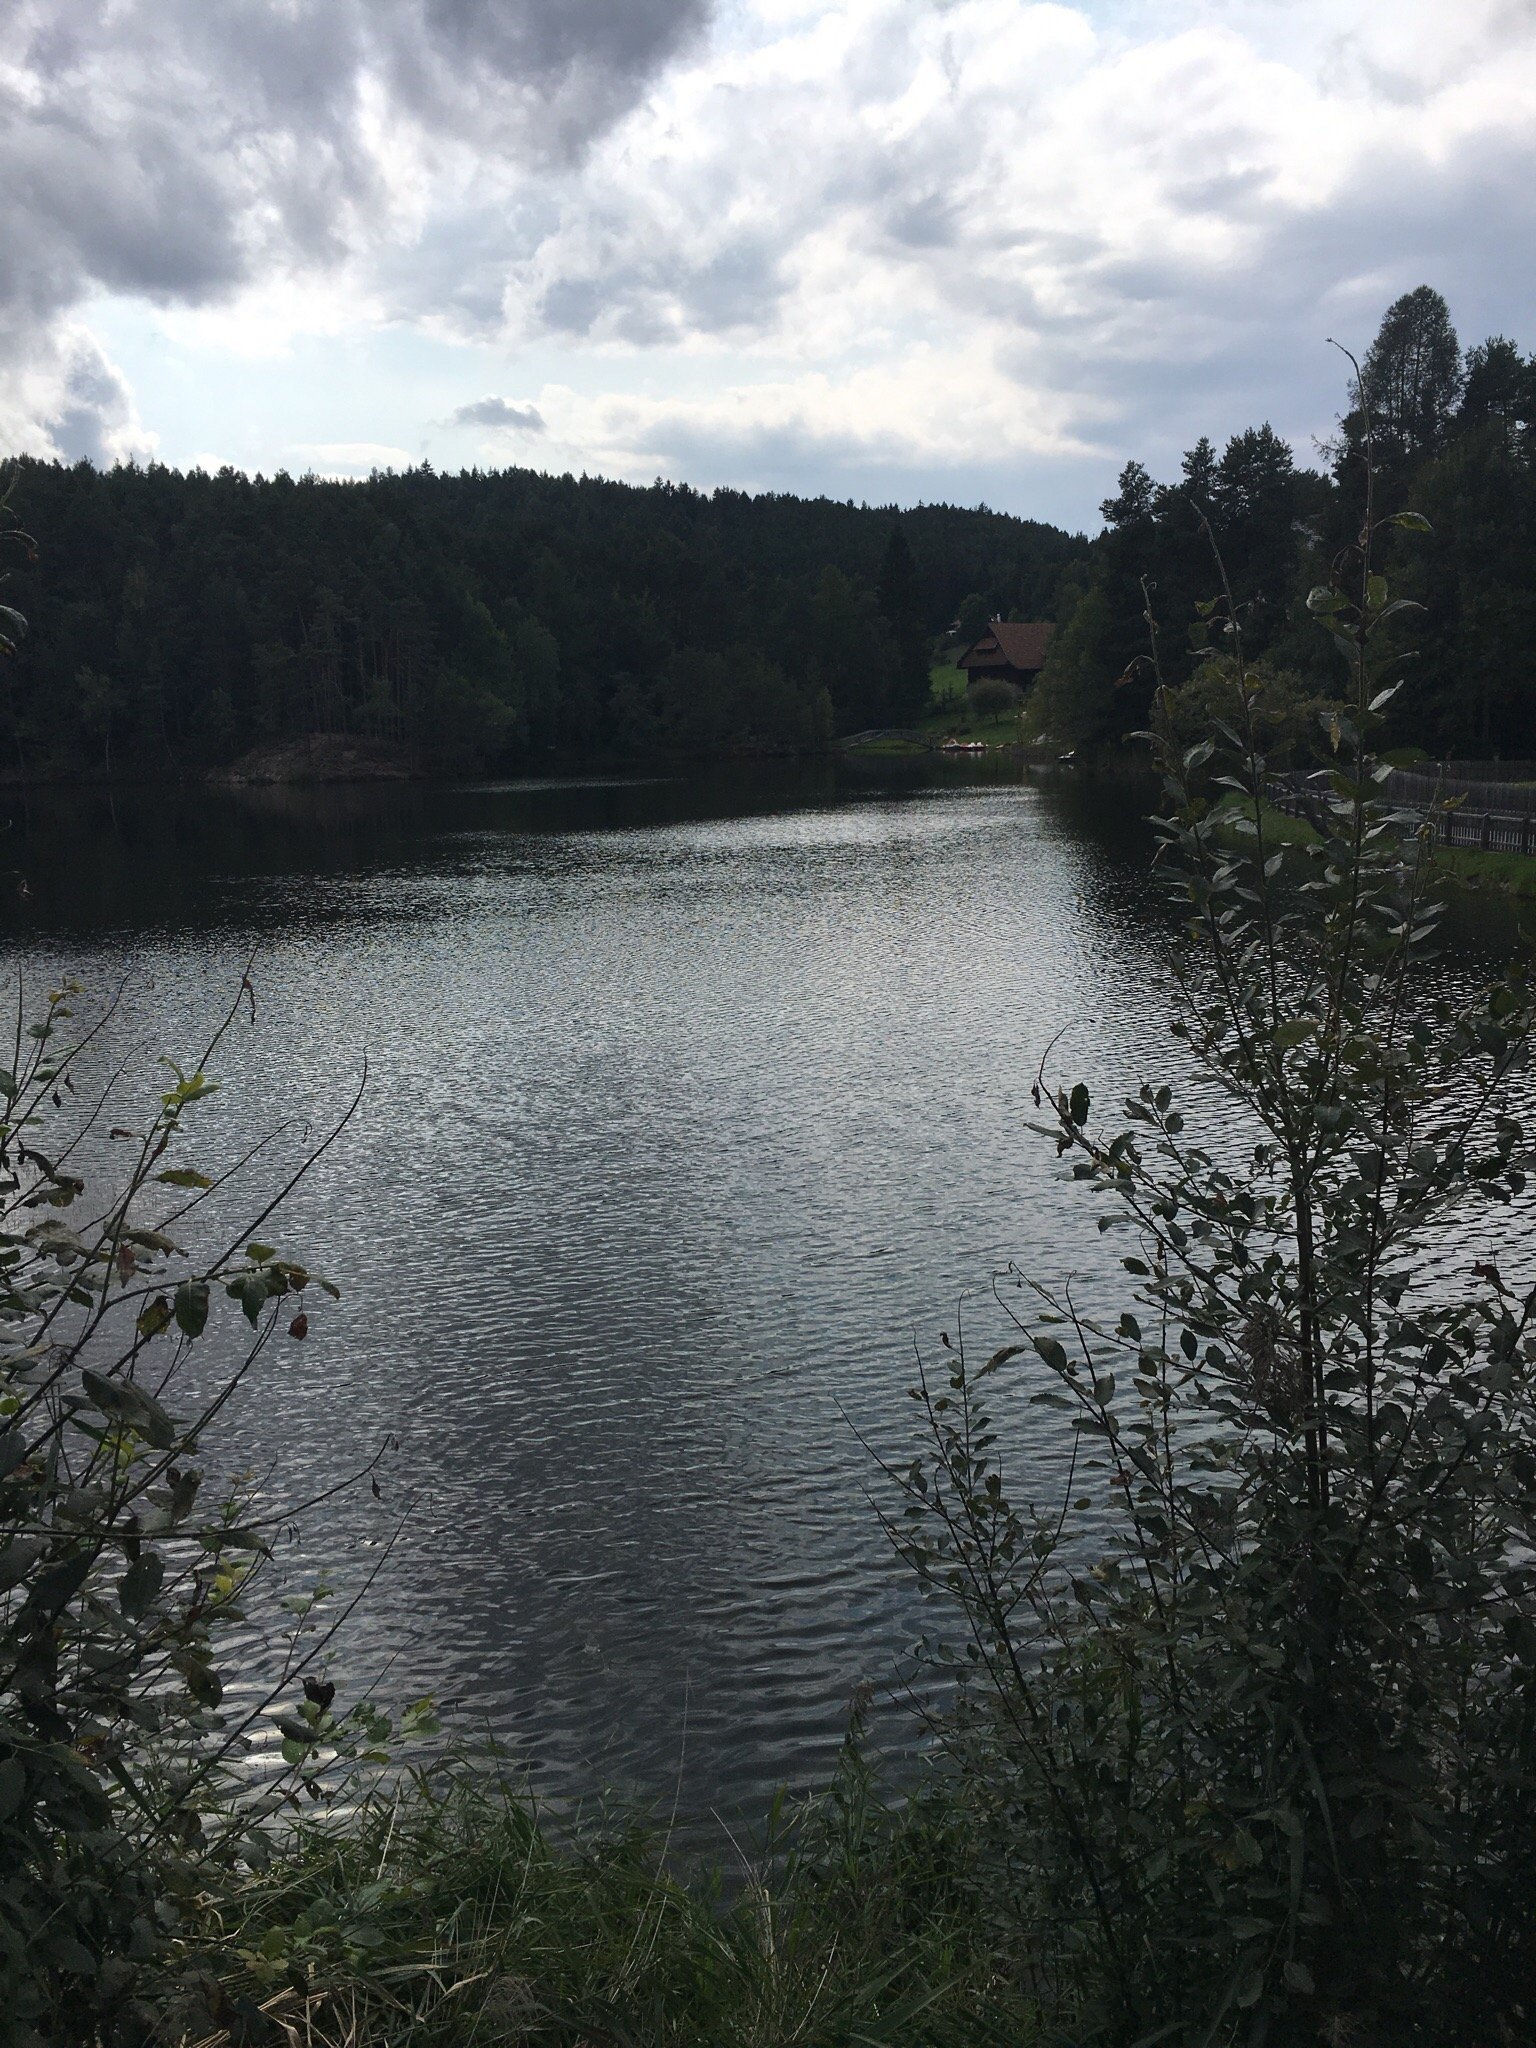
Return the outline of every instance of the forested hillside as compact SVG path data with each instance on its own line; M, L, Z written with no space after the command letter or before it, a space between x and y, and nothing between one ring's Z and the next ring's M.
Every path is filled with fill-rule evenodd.
M36 560L15 572L5 594L32 626L16 657L0 667L0 772L115 771L137 763L194 767L230 761L256 745L315 732L349 732L399 744L435 765L505 767L575 753L622 758L663 750L819 744L836 732L915 718L926 707L930 641L978 589L1001 609L1048 616L1062 568L1086 554L1086 542L1051 527L983 510L922 507L902 513L815 500L505 472L441 475L425 469L352 482L19 462L11 475L11 512L37 540Z
M428 468L352 482L19 461L9 472L11 511L37 540L37 559L15 570L4 596L31 620L30 636L0 671L0 773L101 773L147 766L196 769L311 733L347 733L397 745L430 767L501 768L587 758L816 746L841 732L914 721L926 710L933 643L958 616L974 629L994 614L1057 619L1060 626L1029 717L1039 738L1093 752L1145 725L1155 680L1146 612L1151 609L1166 680L1189 687L1207 652L1194 608L1217 590L1213 536L1241 607L1248 651L1272 676L1266 703L1301 743L1337 682L1305 601L1359 534L1365 420L1342 356L1338 432L1310 469L1267 424L1190 450L1171 484L1128 462L1095 541L984 509L886 507L504 471L439 475ZM1418 654L1395 713L1396 739L1454 755L1536 755L1536 364L1502 336L1462 351L1444 300L1424 286L1393 305L1362 365L1380 473L1380 514L1411 508L1433 529L1389 528L1379 550L1395 593L1419 601L1400 629Z
M1247 651L1270 676L1269 705L1300 734L1322 730L1315 712L1343 680L1307 613L1307 592L1328 581L1330 565L1358 541L1362 519L1366 419L1349 365L1341 355L1340 419L1316 469L1298 466L1288 445L1266 425L1234 436L1220 454L1203 438L1184 456L1179 480L1160 485L1138 461L1125 465L1080 583L1070 574L1059 598L1060 627L1031 712L1038 732L1082 748L1104 748L1146 722L1156 674L1150 654L1149 610L1164 677L1187 685L1212 650L1194 609L1219 589L1213 535L1240 606ZM1422 286L1391 306L1360 368L1379 473L1376 515L1416 512L1429 522L1386 526L1377 536L1377 562L1397 596L1423 607L1398 616L1400 645L1415 650L1406 687L1393 707L1394 737L1443 756L1536 755L1536 362L1500 336L1462 350L1444 299Z

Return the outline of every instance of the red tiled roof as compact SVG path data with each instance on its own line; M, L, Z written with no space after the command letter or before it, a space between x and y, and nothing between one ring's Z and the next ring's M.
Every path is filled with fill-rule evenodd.
M1055 630L1053 623L994 621L987 630L961 657L960 667L979 667L1006 664L1014 669L1034 673L1043 666L1049 641Z

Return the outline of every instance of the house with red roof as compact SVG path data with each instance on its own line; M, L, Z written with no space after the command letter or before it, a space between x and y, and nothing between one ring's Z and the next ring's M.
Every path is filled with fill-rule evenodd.
M997 677L1026 688L1035 680L1044 664L1048 645L1055 630L1054 624L1046 622L1012 622L994 620L977 640L961 654L957 664L971 683L986 677Z

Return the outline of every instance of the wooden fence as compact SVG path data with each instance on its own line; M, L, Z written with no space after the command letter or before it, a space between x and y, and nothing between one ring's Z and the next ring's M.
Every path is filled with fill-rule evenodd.
M1436 812L1431 821L1435 839L1444 846L1531 855L1536 849L1536 783L1526 786L1518 783L1480 784L1461 789L1448 789L1439 777L1394 771L1383 786L1382 795L1402 808L1427 815L1436 803L1449 801L1451 807ZM1271 784L1270 799L1283 813L1320 826L1324 823L1322 795L1306 777L1294 775ZM1498 791L1504 806L1474 800L1473 789ZM1401 787L1406 783L1423 784L1422 790Z
M1536 772L1521 774L1527 763L1508 763L1510 773L1498 777L1470 773L1473 768L1492 768L1499 764L1451 763L1391 771L1383 786L1386 795L1407 807L1424 810L1439 802L1459 799L1462 810L1516 816L1536 807Z

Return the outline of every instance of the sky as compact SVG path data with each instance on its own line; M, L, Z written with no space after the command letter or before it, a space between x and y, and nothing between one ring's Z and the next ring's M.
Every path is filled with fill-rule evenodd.
M11 0L0 62L0 451L347 476L429 460L439 468L511 465L889 502L980 503L1088 529L1127 458L1169 477L1191 443L1269 420L1310 461L1341 407L1345 368L1329 337L1363 350L1391 299L1425 281L1445 292L1464 343L1501 331L1536 348L1536 0L488 0Z

